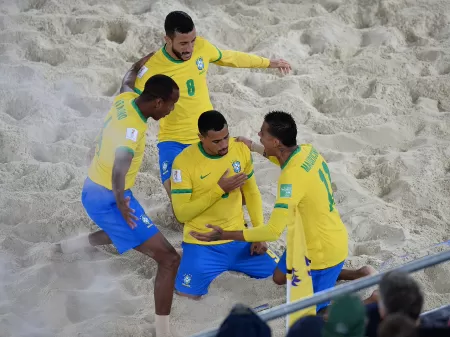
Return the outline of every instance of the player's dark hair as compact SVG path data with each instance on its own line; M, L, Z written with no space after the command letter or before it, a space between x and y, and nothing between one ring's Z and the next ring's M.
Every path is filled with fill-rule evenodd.
M288 113L281 111L272 111L265 115L264 120L269 126L268 131L271 135L279 140L284 146L288 147L292 147L297 145L297 139L296 141L297 133L297 127L295 121L292 116Z
M194 23L191 17L186 13L182 11L171 11L166 17L164 25L166 36L173 38L176 33L185 34L190 33L194 28Z
M221 131L227 124L225 117L218 111L214 110L210 110L201 114L198 120L198 128L201 135L206 136L209 131Z
M381 280L379 286L380 298L386 312L386 315L397 313L401 313L414 320L418 319L421 312L424 300L422 292L418 284L411 276L404 272L397 271L393 271L386 274Z
M175 81L171 77L164 75L160 74L156 74L149 78L145 84L144 90L140 96L145 101L151 101L159 98L165 101L169 100L174 90L179 90L179 88Z

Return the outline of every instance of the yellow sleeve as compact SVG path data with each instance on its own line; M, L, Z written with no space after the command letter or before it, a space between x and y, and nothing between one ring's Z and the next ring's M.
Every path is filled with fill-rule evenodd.
M138 127L134 118L128 116L121 120L116 124L114 132L116 135L114 144L116 149L121 148L129 152L134 156L134 153L138 145L141 138L145 136L145 129ZM118 95L115 101L114 106L119 115L122 109L125 113L126 106L131 103L125 101L137 96L135 93L127 92L122 94ZM100 135L99 140L101 139L102 135ZM112 116L108 117L112 119ZM104 122L107 123L108 121Z
M257 227L264 224L264 219L263 215L262 202L261 194L257 185L254 173L253 160L250 151L245 147L246 152L248 152L247 163L244 172L248 178L242 188L243 193L245 198L247 209L252 222L252 227Z
M171 183L171 190L172 204L174 211L176 217L180 223L185 223L192 220L211 206L220 199L224 192L218 184L208 192L195 198L192 197L192 186L193 186L189 170L182 162L182 157L179 156L175 158L172 166Z
M301 191L298 189L299 185L293 183L299 178L295 177L291 178L289 172L282 172L278 184L277 198L269 222L265 225L254 228L245 229L243 233L245 241L250 242L276 241L280 236L288 224L290 222L294 221L294 210L297 206L302 195Z
M222 55L220 59L216 61L211 61L215 64L220 66L224 66L238 68L268 68L270 64L270 60L266 58L252 54L237 51L229 50L225 50L221 51Z
M221 50L209 42L210 41L205 40L205 47L207 48L210 62L220 66L223 66L239 68L268 68L270 64L270 60L266 58L255 55L237 51L229 50Z

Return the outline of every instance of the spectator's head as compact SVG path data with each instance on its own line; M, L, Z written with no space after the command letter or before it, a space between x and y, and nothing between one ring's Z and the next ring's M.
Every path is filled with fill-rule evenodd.
M208 157L223 156L228 153L229 139L229 134L227 122L224 116L219 111L211 110L201 114L198 120L199 137L202 145L201 149L204 155Z
M290 328L286 337L322 337L322 330L324 323L322 317L318 316L304 316L296 321Z
M267 323L260 318L259 316L246 306L239 304L232 309L230 313L223 322L220 327L216 337L269 337L271 336L271 330Z
M366 312L364 304L357 295L353 294L345 295L337 299L329 306L328 319L324 326L322 333L322 337L362 337L365 335L367 319L366 318Z
M163 52L171 51L176 57L175 62L186 61L190 59L192 55L196 37L196 30L192 18L186 13L182 11L173 11L167 15L164 23L166 48ZM170 58L172 56L165 54Z
M158 120L165 117L173 110L175 105L179 98L179 88L172 78L168 76L160 74L158 74L149 78L145 84L144 90L137 100L140 110L139 112L146 118L152 117L153 119ZM119 104L120 101L115 104Z
M377 337L417 337L418 335L417 327L415 321L403 314L399 313L395 313L386 317L379 325L378 330Z
M397 271L392 271L383 276L379 285L379 297L378 302L380 315L382 319L389 315L400 312L418 323L424 300L422 292L418 284L408 273Z
M297 144L296 138L297 136L297 127L294 119L290 114L282 111L273 111L265 115L264 121L258 134L260 138L260 143L264 146L267 156L275 156L282 149L295 147Z

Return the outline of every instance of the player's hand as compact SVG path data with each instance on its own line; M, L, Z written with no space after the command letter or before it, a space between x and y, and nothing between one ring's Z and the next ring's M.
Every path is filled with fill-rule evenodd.
M190 232L190 235L196 239L200 241L210 242L211 241L216 241L221 240L223 232L223 230L221 227L214 225L207 224L206 227L210 228L213 230L207 233L200 233L193 231Z
M260 255L265 254L268 248L268 246L266 242L253 242L251 246L251 255L254 255L254 253Z
M126 197L126 198L122 200L117 202L117 205L122 215L131 229L133 229L137 227L136 223L134 221L139 219L134 215L135 211L135 210L130 208L129 204L130 200L130 197Z
M220 179L219 178L218 184L222 189L225 193L228 193L244 185L244 184L247 179L247 175L243 173L240 173L230 177L228 177L229 169L227 169Z
M251 151L252 142L251 140L242 136L238 136L235 140L235 141L244 143Z
M290 72L291 68L290 64L285 60L283 59L277 59L273 60L270 60L270 63L269 68L277 68L284 74L286 74Z

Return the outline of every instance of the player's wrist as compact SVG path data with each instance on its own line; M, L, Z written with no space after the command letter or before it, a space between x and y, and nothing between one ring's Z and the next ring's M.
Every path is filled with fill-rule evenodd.
M263 145L255 143L256 142L251 141L251 145L250 148L251 152L256 152L262 155L265 151L265 149Z

